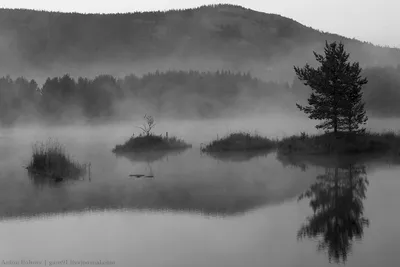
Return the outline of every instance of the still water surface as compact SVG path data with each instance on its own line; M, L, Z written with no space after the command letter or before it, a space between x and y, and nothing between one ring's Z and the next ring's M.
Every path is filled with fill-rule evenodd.
M0 140L0 260L93 260L114 261L116 266L331 266L339 264L349 266L399 266L400 240L400 214L398 206L400 202L400 166L389 160L378 158L321 160L291 159L279 156L275 153L214 155L201 154L197 146L187 151L116 157L110 150L114 145L124 139L116 131L112 139L98 132L83 132L79 133L38 131L23 138L16 134L4 135ZM29 159L31 142L57 135L77 160L92 163L91 177L71 182L51 183L29 177L23 167ZM154 178L132 178L130 174L154 175Z

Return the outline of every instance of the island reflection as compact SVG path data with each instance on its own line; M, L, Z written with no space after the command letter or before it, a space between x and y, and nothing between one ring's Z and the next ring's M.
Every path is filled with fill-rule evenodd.
M264 206L280 203L286 199L294 199L306 186L299 187L299 181L293 177L280 173L281 169L279 165L274 163L274 157L263 157L262 161L250 159L243 161L239 166L217 161L214 157L204 156L196 148L188 151L160 151L148 153L131 153L115 156L110 153L110 157L103 159L108 161L114 161L111 165L117 168L102 168L101 163L107 164L102 160L92 165L93 174L91 179L54 183L50 183L46 180L39 177L24 177L25 173L20 172L21 179L2 179L7 185L7 190L3 188L0 195L0 202L4 203L0 212L0 218L4 220L20 217L30 217L87 211L117 210L160 211L196 213L221 217L240 215ZM154 179L129 177L131 173L139 172L146 175L144 168L147 164L154 165ZM275 175L265 173L266 164L277 171ZM278 185L280 190L273 189Z
M275 151L270 149L268 150L260 150L240 151L218 152L201 152L204 154L219 161L224 162L236 162L236 163L249 161L253 159L260 158L264 158L268 156L270 154L274 152Z

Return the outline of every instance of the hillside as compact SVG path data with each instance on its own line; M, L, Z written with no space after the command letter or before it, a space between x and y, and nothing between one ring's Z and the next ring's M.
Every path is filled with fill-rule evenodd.
M353 60L360 61L362 66L400 65L400 50L375 46L339 36L318 31L279 15L262 13L232 5L217 5L185 10L119 14L90 14L64 13L24 10L0 9L0 61L8 63L0 65L0 75L24 76L37 79L40 83L47 77L69 73L73 76L81 76L92 77L98 74L105 73L119 76L131 73L142 74L156 70L179 69L192 69L202 71L214 71L218 69L229 69L235 71L249 71L252 75L267 80L284 80L291 81L293 77L293 65L302 64L313 59L312 50L321 51L325 41L342 40L351 54Z

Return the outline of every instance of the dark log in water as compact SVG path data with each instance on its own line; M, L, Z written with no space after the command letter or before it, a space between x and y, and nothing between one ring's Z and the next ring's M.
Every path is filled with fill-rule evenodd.
M139 178L144 176L146 175L140 174L132 174L128 176L133 177Z
M132 177L141 178L141 177L148 178L154 178L154 175L150 175L138 174L132 174L128 176Z

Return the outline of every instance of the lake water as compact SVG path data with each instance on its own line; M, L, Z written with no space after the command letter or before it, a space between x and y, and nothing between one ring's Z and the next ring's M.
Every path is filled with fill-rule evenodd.
M280 157L276 153L250 154L208 155L200 153L198 145L209 137L198 138L199 129L183 127L176 130L187 140L195 144L193 148L179 153L161 153L146 155L133 155L117 157L111 152L112 147L127 138L127 127L32 129L3 131L0 141L0 265L61 266L81 266L78 261L87 261L83 266L95 265L95 261L109 262L101 266L331 266L339 265L354 266L399 266L400 240L400 213L397 205L400 201L400 165L390 159L374 158L354 159L299 159ZM29 160L32 142L50 137L57 137L77 160L91 163L91 177L71 182L49 183L44 180L30 178L23 167ZM154 178L133 178L130 174L154 175Z

